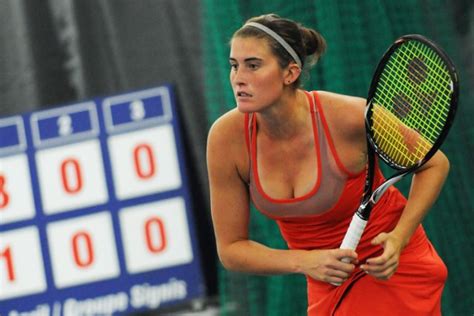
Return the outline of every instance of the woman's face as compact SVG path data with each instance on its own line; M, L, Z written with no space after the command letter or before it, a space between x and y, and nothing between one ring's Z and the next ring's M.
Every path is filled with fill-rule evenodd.
M266 40L252 37L235 37L231 43L231 48L229 60L231 66L230 75L230 80L238 108L242 112L255 112L266 108L277 102L283 92L284 84L284 72L280 66L276 57L272 52Z

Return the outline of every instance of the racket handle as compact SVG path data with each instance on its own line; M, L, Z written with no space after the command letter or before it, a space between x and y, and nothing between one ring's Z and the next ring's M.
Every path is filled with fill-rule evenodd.
M359 217L358 213L355 213L350 224L342 243L339 249L350 249L355 250L357 247L359 242L368 221ZM351 262L351 259L347 257L341 259L342 262L349 263ZM336 286L340 286L342 283L331 283Z
M362 219L356 212L353 216L352 220L344 238L340 247L342 249L350 249L355 250L357 247L359 242L367 223L367 220Z

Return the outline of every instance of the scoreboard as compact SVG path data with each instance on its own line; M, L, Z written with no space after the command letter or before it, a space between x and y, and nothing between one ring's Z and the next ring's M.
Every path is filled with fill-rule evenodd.
M0 315L99 315L124 314L161 307L201 298L205 295L186 172L186 168L173 92L169 85L87 101L0 119Z

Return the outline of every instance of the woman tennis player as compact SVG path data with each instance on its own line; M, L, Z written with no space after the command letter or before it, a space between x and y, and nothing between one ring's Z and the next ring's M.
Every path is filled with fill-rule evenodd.
M250 19L232 35L230 55L230 79L237 107L221 116L213 125L209 133L207 155L210 184L212 216L220 260L227 269L256 274L302 273L308 278L308 315L440 315L441 296L447 276L447 269L425 234L421 222L438 196L449 170L449 162L440 150L414 174L408 199L392 186L374 207L369 221L356 251L339 248L352 217L360 202L364 187L367 152L364 112L366 99L322 91L305 91L300 88L302 71L313 65L326 49L325 41L319 33L294 21L271 14ZM273 249L249 239L248 227L251 202L264 214L276 221L289 249ZM376 168L374 187L384 181L381 171ZM350 263L342 262L348 256Z

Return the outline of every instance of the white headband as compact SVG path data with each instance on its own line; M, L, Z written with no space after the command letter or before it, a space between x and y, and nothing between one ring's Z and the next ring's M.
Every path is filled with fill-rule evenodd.
M269 35L274 39L280 44L282 45L284 49L288 52L295 61L300 68L301 70L302 68L302 64L301 60L292 47L279 35L275 32L269 28L259 23L253 22L249 22L244 25L245 26L251 26L259 29L263 31Z

